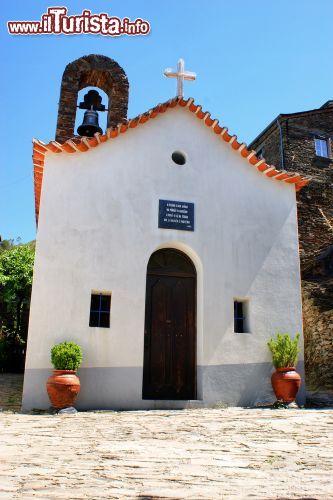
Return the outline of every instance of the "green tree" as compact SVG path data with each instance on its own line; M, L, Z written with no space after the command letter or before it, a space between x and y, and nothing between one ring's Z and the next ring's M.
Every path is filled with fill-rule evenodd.
M16 359L24 356L25 351L24 346L26 342L27 334L27 320L30 301L34 258L34 243L14 246L0 253L0 364L0 369L16 369L23 366L23 359Z
M0 253L1 253L14 247L14 240L12 239L8 240L4 240L0 241Z

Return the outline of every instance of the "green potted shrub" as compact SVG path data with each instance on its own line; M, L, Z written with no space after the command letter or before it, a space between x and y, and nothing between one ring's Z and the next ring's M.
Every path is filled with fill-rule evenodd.
M49 377L46 385L48 394L51 402L52 407L58 410L70 407L72 407L77 396L80 390L80 381L75 371L80 367L82 360L82 351L80 346L73 342L67 341L54 345L51 350L51 361L54 367L53 374Z
M270 351L271 351L273 364L276 370L272 375L271 379L274 392L278 401L282 401L285 403L290 403L295 400L299 388L301 384L301 377L296 371L295 367L297 363L298 355L300 350L299 345L300 334L298 333L293 340L288 333L278 333L275 338L271 337L267 344Z

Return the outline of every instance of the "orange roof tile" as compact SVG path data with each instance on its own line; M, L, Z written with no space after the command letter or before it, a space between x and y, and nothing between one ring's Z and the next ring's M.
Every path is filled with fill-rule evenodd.
M105 134L96 133L93 138L75 138L75 140L69 140L62 144L52 141L46 145L41 141L34 139L33 144L34 181L35 193L35 203L36 221L38 225L39 210L45 155L50 152L56 154L64 152L72 154L78 153L83 153L102 144L110 139L115 139L118 135L145 123L152 118L157 117L159 113L164 113L169 109L178 106L186 108L198 118L217 135L218 135L246 160L253 167L268 177L281 181L294 184L297 192L304 186L308 184L311 178L294 173L278 170L273 166L267 164L264 159L257 158L255 151L249 151L244 143L238 143L236 135L229 135L227 127L220 127L218 120L211 118L210 113L202 111L201 106L194 103L194 98L185 99L177 97L164 103L160 104L146 112L124 123L119 124L115 129L107 129Z

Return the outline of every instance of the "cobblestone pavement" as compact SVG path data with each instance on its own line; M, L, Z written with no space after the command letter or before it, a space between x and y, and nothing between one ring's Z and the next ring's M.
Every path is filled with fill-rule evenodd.
M0 499L111 499L115 498L134 499L244 499L333 499L333 411L329 410L214 409L171 411L105 412L82 412L75 415L38 415L14 413L8 409L18 409L22 379L16 375L8 377L0 376L0 407L6 411L0 412Z
M22 394L23 384L23 374L0 373L0 410L9 410L20 411L21 405Z

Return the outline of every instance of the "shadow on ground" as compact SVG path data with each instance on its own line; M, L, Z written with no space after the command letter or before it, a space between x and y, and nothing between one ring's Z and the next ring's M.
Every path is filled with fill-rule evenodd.
M22 396L23 384L23 374L5 373L0 373L0 411L12 411L19 412L21 409Z

